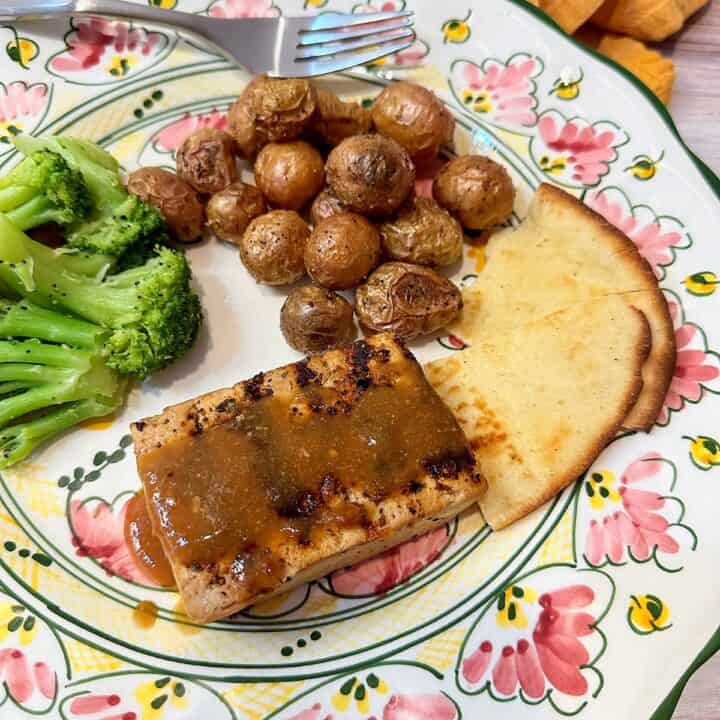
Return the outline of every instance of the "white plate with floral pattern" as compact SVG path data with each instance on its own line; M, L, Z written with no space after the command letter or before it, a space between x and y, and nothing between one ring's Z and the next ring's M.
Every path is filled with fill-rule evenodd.
M670 306L676 329L679 363L661 415L652 433L618 437L577 483L545 507L503 532L491 533L477 512L467 513L444 529L233 618L201 628L182 614L176 593L155 587L130 558L122 531L126 504L138 482L128 431L128 423L167 405L296 359L279 334L278 316L283 294L251 282L232 249L208 241L188 250L208 317L201 339L190 355L133 393L121 416L75 430L0 479L0 719L37 715L76 720L172 720L176 718L314 720L440 720L555 717L559 714L597 718L669 718L684 678L720 645L718 634L720 527L715 515L720 499L720 319L718 308L720 182L684 147L664 109L628 75L567 39L553 24L518 0L407 1L416 14L418 38L412 47L369 68L323 81L345 96L369 103L385 82L405 76L431 88L447 101L458 119L457 151L489 153L508 167L518 188L517 221L540 182L561 184L629 235L655 270ZM0 166L12 162L12 134L69 133L97 140L130 169L140 165L174 165L174 152L194 128L227 126L225 112L248 78L208 48L186 43L168 29L86 19L0 27ZM280 0L150 0L151 4L226 17L403 8L404 1ZM423 361L462 349L461 339L439 337L413 348ZM483 250L469 247L456 281L467 284L482 269ZM432 178L422 179L417 190L426 193Z

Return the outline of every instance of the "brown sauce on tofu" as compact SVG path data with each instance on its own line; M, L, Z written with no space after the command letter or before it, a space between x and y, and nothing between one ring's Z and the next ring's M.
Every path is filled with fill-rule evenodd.
M158 585L164 587L173 587L175 583L172 571L159 539L153 532L151 521L148 512L144 493L141 489L130 501L126 512L124 530L126 542L137 565Z
M143 453L138 460L156 531L162 535L164 547L172 560L196 569L230 566L230 576L260 592L271 590L286 579L278 548L286 544L308 545L325 533L348 527L369 528L377 519L370 516L374 501L418 493L427 477L454 477L472 464L467 442L455 418L426 381L415 361L404 363L402 375L386 382L360 383L352 402L335 390L317 382L300 382L292 394L252 393L237 405L233 419Z

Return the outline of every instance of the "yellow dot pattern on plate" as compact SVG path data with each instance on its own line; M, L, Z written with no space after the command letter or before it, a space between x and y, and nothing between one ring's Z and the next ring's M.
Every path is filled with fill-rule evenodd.
M237 685L224 693L225 700L232 706L240 720L259 720L288 702L304 685L303 681L287 683L262 683Z
M573 561L572 511L569 509L564 515L556 527L543 544L537 556L537 566L541 567L549 564L571 562Z
M421 645L415 658L417 662L433 667L442 672L450 668L454 663L467 630L465 627L456 626L440 634Z
M119 669L124 665L123 661L113 656L92 647L74 639L64 637L63 640L73 674L111 672Z

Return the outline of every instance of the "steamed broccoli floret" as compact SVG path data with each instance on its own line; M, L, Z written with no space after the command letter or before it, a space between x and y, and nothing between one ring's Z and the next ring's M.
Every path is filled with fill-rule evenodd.
M52 222L65 226L82 222L89 216L91 209L90 197L82 174L71 168L62 156L54 152L42 150L26 158L6 175L0 179L0 212L4 212L20 229L25 230Z
M84 251L98 253L121 258L124 268L140 264L152 255L156 244L167 242L167 225L158 210L134 196L126 195L116 206L103 213L95 213L87 222L71 227L67 239L67 245Z
M167 248L157 248L155 255L143 265L108 277L103 281L73 272L67 268L67 259L29 238L0 214L0 284L18 295L44 307L67 312L110 330L104 342L105 357L109 366L121 372L143 378L166 365L186 352L193 345L202 318L199 300L190 287L190 271L185 255Z
M161 213L155 208L127 192L120 177L116 160L95 144L71 138L19 136L13 139L16 147L31 158L37 154L51 152L62 157L69 167L82 176L92 210L79 221L67 224L67 246L91 252L100 253L120 258L123 267L139 264L152 255L155 245L168 241L168 227Z
M0 301L0 468L7 467L24 458L38 445L58 433L86 419L109 414L119 408L123 401L128 383L120 374L110 368L104 358L104 340L109 332L104 328L42 308L22 300L17 302Z

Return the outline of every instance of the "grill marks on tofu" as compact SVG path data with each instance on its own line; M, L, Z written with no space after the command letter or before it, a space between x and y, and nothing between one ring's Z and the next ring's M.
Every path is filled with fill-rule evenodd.
M428 384L412 354L389 336L379 335L342 350L335 350L255 377L237 385L167 409L162 415L138 422L133 427L137 459L154 528L171 563L187 614L202 622L224 617L271 595L377 553L446 521L476 501L484 488L466 440L454 417Z

